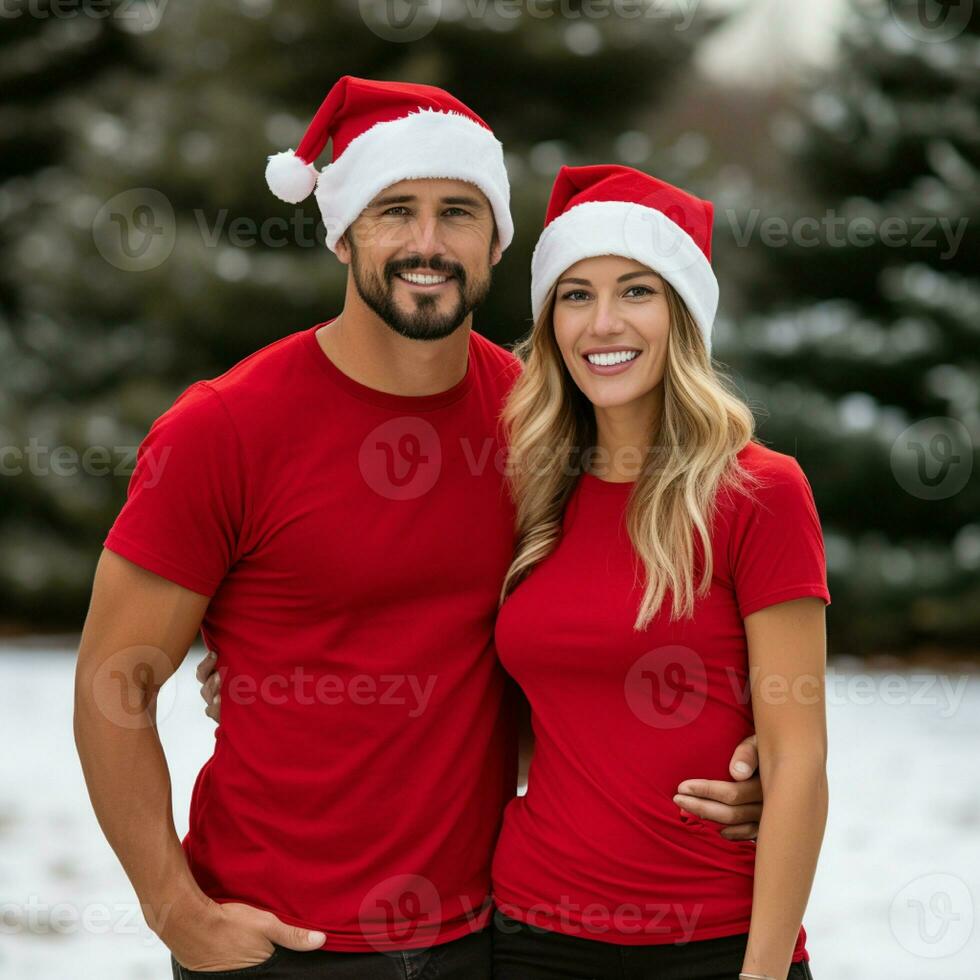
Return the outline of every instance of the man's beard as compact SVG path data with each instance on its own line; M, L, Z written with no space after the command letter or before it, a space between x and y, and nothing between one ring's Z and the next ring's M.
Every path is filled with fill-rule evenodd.
M351 241L351 263L355 286L361 298L393 331L407 338L417 340L439 340L451 335L486 298L491 285L492 267L488 260L487 275L477 280L469 281L464 268L457 263L448 262L435 257L428 261L419 257L394 261L385 264L383 277L361 267L356 246ZM440 296L421 293L413 295L414 309L408 313L399 308L394 298L394 278L397 273L419 269L426 268L435 272L453 276L457 289L457 299L452 309L444 313L439 312Z

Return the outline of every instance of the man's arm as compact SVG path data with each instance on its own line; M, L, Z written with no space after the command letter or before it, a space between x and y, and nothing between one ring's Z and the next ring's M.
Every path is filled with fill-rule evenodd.
M300 950L317 949L325 940L324 935L285 925L272 914L237 903L216 904L201 891L190 872L173 822L170 774L156 728L156 694L179 666L198 633L209 599L143 569L109 550L103 550L96 572L91 602L82 634L75 678L75 739L88 789L99 823L133 885L148 924L187 969L208 971L236 969L262 962L273 953L273 943Z
M756 773L759 765L756 736L752 735L741 742L735 750L728 766L735 782L695 778L685 779L678 786L674 801L685 810L698 816L727 825L719 832L721 836L733 840L746 840L757 838L763 807L762 782Z

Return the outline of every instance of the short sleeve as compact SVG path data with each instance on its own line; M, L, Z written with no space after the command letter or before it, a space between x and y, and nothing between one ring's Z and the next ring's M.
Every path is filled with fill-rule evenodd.
M807 596L821 597L829 606L831 600L827 584L825 552L822 531L811 487L798 462L791 457L778 454L777 461L760 468L758 473L764 485L752 488L749 496L741 495L729 542L729 560L738 607L742 618L769 605Z
M186 389L163 415L156 419L138 449L136 465L130 479L126 501L104 541L105 547L138 565L197 593L212 596L236 559L244 516L245 496L241 448L234 426L218 393L205 382L199 382Z

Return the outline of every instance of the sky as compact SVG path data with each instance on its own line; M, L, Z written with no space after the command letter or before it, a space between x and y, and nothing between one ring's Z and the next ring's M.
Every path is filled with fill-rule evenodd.
M737 11L731 22L718 30L702 47L697 56L698 67L712 79L745 84L769 84L775 79L793 74L800 65L822 64L833 58L835 51L835 36L848 6L848 0L819 0L815 3L804 0L688 0L705 4L705 9L732 10Z

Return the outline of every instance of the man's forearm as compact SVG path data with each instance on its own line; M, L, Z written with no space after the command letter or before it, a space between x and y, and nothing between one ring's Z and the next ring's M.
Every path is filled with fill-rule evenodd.
M90 796L99 824L131 881L149 926L159 935L163 933L174 908L179 906L183 913L204 912L210 903L191 876L173 821L170 775L155 725L155 710L148 693L137 691L133 675L139 676L134 665L118 664L121 670L108 677L106 671L91 671L80 668L76 676L74 728L75 739ZM142 711L127 713L124 725L114 715L121 698L120 690L136 691L147 705ZM129 679L119 677L132 667Z
M751 924L743 968L747 973L785 979L813 881L825 828L829 796L825 762L822 758L785 756L768 762L763 755L759 766L765 798L757 842Z

